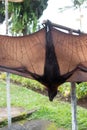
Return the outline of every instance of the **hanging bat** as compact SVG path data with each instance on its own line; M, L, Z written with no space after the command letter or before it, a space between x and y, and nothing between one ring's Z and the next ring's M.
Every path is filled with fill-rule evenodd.
M4 36L0 35L0 70L3 71L12 73L37 80L38 81L47 87L50 101L52 101L54 97L55 97L57 93L57 89L59 85L67 81L72 82L78 82L87 81L87 35L85 34L78 35L68 34L61 31L60 31L51 24L51 22L47 21L42 29L32 34L24 36L16 37L8 36Z

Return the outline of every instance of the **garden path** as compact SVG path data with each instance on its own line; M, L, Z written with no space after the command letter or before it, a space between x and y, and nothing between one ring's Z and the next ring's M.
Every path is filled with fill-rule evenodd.
M47 120L32 120L30 121L21 122L17 123L13 123L12 128L11 126L11 130L66 130L61 128L59 129L57 128L54 123L51 122ZM7 126L6 127L0 128L0 130L9 130Z

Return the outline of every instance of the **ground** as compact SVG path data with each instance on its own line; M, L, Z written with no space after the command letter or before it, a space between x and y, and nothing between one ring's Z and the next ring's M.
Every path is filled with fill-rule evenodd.
M15 117L17 114L17 116L24 112L25 110L24 109L20 107L15 107L17 108L13 107L11 109L11 113L12 117ZM0 122L1 122L5 119L7 118L7 108L0 108Z
M78 105L87 109L87 97L84 98L79 100L77 102Z
M10 128L8 128L8 126L1 128L0 129L1 130L66 130L62 128L57 128L54 123L51 122L47 120L33 120L29 121L22 122L18 123L20 122L15 123L14 122Z
M24 122L20 123L22 122L12 123L11 130L54 130L52 129L57 130L66 130L62 128L56 128L55 124L54 124L51 122L47 120L33 120ZM87 96L86 98L78 100L77 103L78 105L87 109ZM16 112L12 114L14 115L13 116L21 113L24 112L24 109L20 108L12 108L13 112ZM0 108L0 119L2 115L3 116L5 117L6 115L6 108ZM67 102L68 100L70 103L70 97L69 100L67 98L63 98L63 96L61 99L61 95L57 94L59 95L55 98L58 98L59 101L59 99ZM0 130L9 130L7 126L6 127L0 128Z
M16 123L12 123L11 130L54 130L52 129L57 130L66 130L63 128L57 128L55 124L54 123L47 120L30 120L32 121L28 121L24 122L25 121L21 122L21 121ZM25 111L23 108L18 108L20 107L16 108L12 108L12 114L13 116L17 115L21 115L19 114ZM82 107L87 108L87 98L83 98L85 99L78 100L77 103L78 105ZM6 108L0 108L0 119L2 117L6 117L7 115L6 116L7 111L6 113ZM0 130L9 130L8 126L4 126L6 127L0 128ZM63 98L60 100L65 100L67 103L67 99Z
M87 109L87 97L81 99L77 99L77 105L79 106ZM67 102L71 102L71 98L70 97L66 97L66 98L62 96L59 94L58 94L57 98L65 102L66 101Z
M16 122L18 123L13 123L11 127L11 130L44 130L48 127L50 126L51 122L43 120L33 120L34 121L19 122L21 123ZM3 127L5 128L1 128L0 130L8 130L8 127Z

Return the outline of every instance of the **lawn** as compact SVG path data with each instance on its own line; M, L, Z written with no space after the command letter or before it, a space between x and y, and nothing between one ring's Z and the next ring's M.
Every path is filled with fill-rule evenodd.
M42 95L30 90L25 87L23 87L19 85L11 84L11 104L12 106L16 106L20 107L18 106L25 108L26 110L37 109L39 110L33 114L29 117L29 121L31 119L47 119L54 122L55 123L57 127L62 128L66 128L70 130L71 128L71 105L68 103L67 103L60 101L56 100L56 99L52 102L50 102L46 96ZM79 107L77 109L78 130L87 130L87 110L83 108ZM0 81L0 107L6 107L6 83L4 81Z

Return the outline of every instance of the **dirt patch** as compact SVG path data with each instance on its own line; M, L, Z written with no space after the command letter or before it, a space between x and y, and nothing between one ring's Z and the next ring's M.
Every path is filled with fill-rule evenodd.
M27 118L32 114L37 111L37 109L33 109L28 111L24 111L26 110L20 107L12 107L11 110L11 118L12 122L24 120L26 118ZM8 117L7 113L7 109L5 108L0 108L0 127L3 127L4 124L4 127L7 123L7 117Z
M22 108L18 107L12 107L11 110L11 116L14 117L20 115L20 114L25 112L26 111ZM1 122L6 119L7 119L8 115L7 114L7 108L0 108L0 122Z
M77 101L77 105L78 105L87 109L87 97L84 98Z

